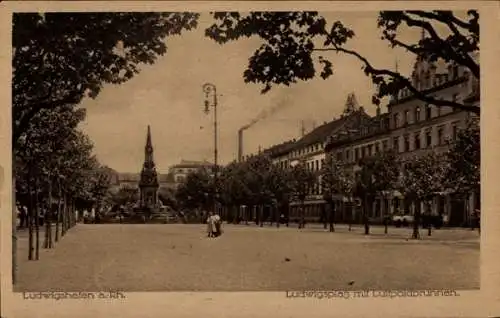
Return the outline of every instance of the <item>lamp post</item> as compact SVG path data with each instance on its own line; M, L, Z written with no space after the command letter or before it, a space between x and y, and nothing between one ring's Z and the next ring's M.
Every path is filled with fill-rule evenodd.
M216 200L217 196L218 174L218 152L217 123L218 125L217 118L217 113L218 99L216 87L213 83L206 83L202 86L205 96L204 107L204 111L207 115L210 111L210 107L213 107L214 111L214 166L213 170L214 178L214 214L217 210L217 202Z

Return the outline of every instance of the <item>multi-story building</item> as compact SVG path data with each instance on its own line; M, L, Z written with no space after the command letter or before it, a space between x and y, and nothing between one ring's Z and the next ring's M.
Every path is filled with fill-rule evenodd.
M298 140L294 140L277 145L263 151L269 154L274 163L288 169L301 162L305 164L307 169L318 174L317 182L310 190L304 203L304 214L307 219L319 219L324 211L325 202L322 194L321 181L319 174L325 159L325 145L330 135L345 131L349 131L369 120L370 116L365 112L364 108L358 105L354 94L348 95L343 114L338 118L324 124L314 129ZM298 208L301 203L293 201L290 204L289 216L293 220L298 217Z
M211 174L213 173L214 164L206 161L181 160L181 162L169 168L169 177L173 182L175 188L186 179L187 175L190 173L204 169Z
M408 90L404 90L392 98L387 106L388 112L384 114L379 113L366 125L362 125L355 131L347 132L338 132L332 135L326 146L325 151L343 162L347 170L353 173L358 169L357 162L362 158L390 148L397 153L402 161L431 152L442 153L446 152L450 144L446 141L456 139L458 130L466 127L470 119L475 116L471 113L447 107L438 107L423 102L410 94ZM455 65L446 65L442 63L430 63L419 59L415 64L412 75L413 85L418 89L436 98L449 100L478 105L479 101L479 89L478 82L463 69ZM451 193L444 191L435 197L432 208L434 213L447 216L451 225L460 225L467 221L468 216L473 209L479 205L479 199L478 194L471 193L469 201L470 205L466 206L463 199ZM375 201L372 218L379 218L386 214L399 212L413 214L416 209L423 209L422 203L417 203L404 200L403 196L396 191L388 198L379 198Z

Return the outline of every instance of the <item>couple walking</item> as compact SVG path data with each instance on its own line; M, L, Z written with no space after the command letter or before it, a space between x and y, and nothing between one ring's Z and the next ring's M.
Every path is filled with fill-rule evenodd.
M222 232L221 229L221 224L222 222L220 216L217 214L212 213L214 212L209 212L209 215L207 219L207 229L208 237L216 237L220 236Z

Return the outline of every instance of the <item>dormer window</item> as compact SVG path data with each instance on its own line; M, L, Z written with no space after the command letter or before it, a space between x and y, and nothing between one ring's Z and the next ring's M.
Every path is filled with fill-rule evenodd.
M432 118L432 106L431 104L427 104L426 107L426 119L428 120Z
M420 111L421 111L419 106L417 106L415 110L415 122L419 122L420 120Z

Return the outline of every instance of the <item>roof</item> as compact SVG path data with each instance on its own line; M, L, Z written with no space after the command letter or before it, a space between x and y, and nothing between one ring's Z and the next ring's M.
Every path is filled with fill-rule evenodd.
M182 159L180 163L172 166L172 168L195 168L202 167L213 166L214 164L210 162L206 161L200 161L186 160Z
M373 137L382 134L389 132L389 113L385 113L374 117L368 117L358 125L354 127L349 127L353 129L347 129L339 130L336 134L332 134L326 144L325 149L327 151L333 147L342 145L346 143Z
M361 107L351 114L332 121L322 125L313 130L297 141L296 146L299 147L308 146L320 142L324 142L330 135L334 134L344 127L345 124L355 117L361 115L369 117L364 111L365 110Z
M282 154L284 154L288 152L294 148L296 144L296 140L294 139L293 139L277 145L272 146L269 148L264 150L263 152L270 155L271 157L274 156L278 156Z

